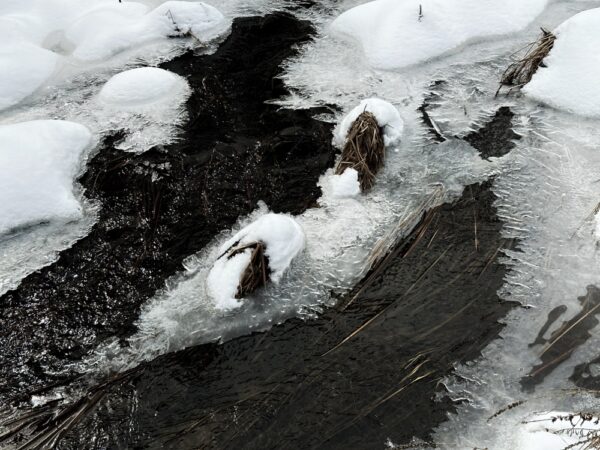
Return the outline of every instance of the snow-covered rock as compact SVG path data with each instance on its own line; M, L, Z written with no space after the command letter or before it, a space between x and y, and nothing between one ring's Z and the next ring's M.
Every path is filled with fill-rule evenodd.
M383 100L376 98L370 98L364 100L347 114L338 125L334 131L334 137L333 141L334 145L340 148L344 146L348 134L353 122L357 119L359 115L366 111L371 112L375 117L379 125L383 130L383 135L385 146L393 145L399 141L403 133L404 127L404 123L397 109L391 104Z
M0 47L0 110L10 107L18 103L33 93L45 83L51 77L55 70L60 57L52 52L27 42L11 43L1 42Z
M554 31L557 38L551 51L544 61L545 67L540 67L531 80L523 89L524 93L531 98L547 104L553 107L584 116L600 117L600 56L597 51L600 46L600 8L594 8L580 13L567 20Z
M331 185L331 195L336 198L345 198L354 197L360 194L361 190L357 171L352 168L346 168L342 174L338 175L332 175L329 181Z
M268 213L244 228L223 244L219 252L221 256L217 259L207 278L207 288L218 309L232 309L241 306L241 302L235 298L240 280L244 271L250 262L252 250L248 249L230 258L227 253L233 247L242 247L247 244L259 241L265 244L265 253L268 258L271 282L278 283L296 256L305 248L305 235L300 225L289 215Z
M41 120L0 126L0 235L14 228L50 220L72 220L81 216L81 207L73 192L73 183L80 169L84 152L92 144L92 135L86 127L72 122L49 120Z
M376 0L348 10L339 16L331 25L332 32L342 37L349 37L359 43L369 64L378 69L395 69L427 61L455 49L468 42L476 39L507 34L521 30L534 20L545 8L548 0L402 0Z
M178 75L163 69L150 67L143 67L122 72L114 76L104 85L99 94L100 101L107 104L128 108L132 108L154 104L161 101L179 97L188 89L188 85L185 79Z

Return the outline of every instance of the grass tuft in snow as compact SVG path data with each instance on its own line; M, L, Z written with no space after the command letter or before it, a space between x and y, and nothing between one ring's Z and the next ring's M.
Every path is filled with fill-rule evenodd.
M233 246L226 253L227 258L230 259L239 254L251 249L250 261L247 266L243 271L235 297L237 299L241 299L262 287L266 286L270 279L270 271L268 262L268 258L265 253L266 246L263 242L257 241L239 247Z
M503 87L510 87L509 94L513 88L519 88L530 82L533 76L540 67L544 67L544 60L553 48L556 36L551 32L542 28L542 34L538 40L526 47L526 52L524 57L510 65L503 74L500 82L500 86L495 94L497 95Z
M377 173L384 164L385 148L383 136L383 132L379 125L375 116L370 112L365 111L358 116L351 126L342 153L341 159L336 168L335 173L340 176L348 168L355 169L358 173L360 185L363 192L369 190L374 184Z

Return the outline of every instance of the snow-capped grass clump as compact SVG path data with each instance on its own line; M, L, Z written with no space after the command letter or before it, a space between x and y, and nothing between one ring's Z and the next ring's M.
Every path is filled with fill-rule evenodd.
M25 42L11 43L4 40L0 45L0 110L13 106L30 95L43 85L54 73L60 60L60 56L50 51L35 45ZM4 24L0 21L0 30Z
M371 66L380 69L396 69L424 62L458 48L464 44L477 39L516 32L524 28L536 18L545 8L548 0L507 0L503 1L491 0L376 0L348 10L331 23L331 31L336 35L353 39L361 46L365 57Z
M74 180L80 169L84 152L92 144L92 135L86 127L72 122L47 120L20 123L0 126L0 235L14 228L56 219L67 221L81 217L81 207L73 192Z
M150 67L143 67L122 72L114 76L104 85L99 94L100 101L110 105L127 108L132 108L141 107L172 99L174 97L182 97L180 94L187 91L189 88L186 80L180 76L163 69Z
M600 47L600 8L594 8L580 13L567 20L554 31L556 38L553 48L531 80L523 89L524 93L531 98L542 102L554 107L585 116L600 117L600 86L598 82L600 78L600 57L597 52Z
M332 195L337 198L348 198L357 196L361 191L358 173L354 168L346 168L343 173L339 175L331 174L328 181L330 182Z
M254 274L263 278L263 285L268 280L277 284L294 259L304 249L305 243L304 232L298 223L288 215L268 213L244 228L223 244L220 250L221 255L216 261L208 276L207 285L209 293L214 300L218 309L231 309L241 306L242 290L242 280L248 270L258 270L263 273ZM267 264L259 266L255 260L253 254L258 245L261 253L263 246Z
M370 98L362 101L343 118L334 131L334 135L333 142L335 146L340 148L344 146L350 129L355 120L364 112L369 112L373 114L383 132L383 138L386 146L395 145L400 139L404 129L404 123L398 111L395 106L383 100L376 98Z

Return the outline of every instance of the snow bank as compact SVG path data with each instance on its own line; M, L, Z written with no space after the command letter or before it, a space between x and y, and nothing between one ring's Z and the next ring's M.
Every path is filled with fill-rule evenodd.
M520 440L518 448L530 450L562 450L566 448L592 448L587 446L585 441L600 432L599 418L594 416L588 415L584 418L581 414L577 414L562 412L547 412L540 414L535 414L525 421L523 423L525 430L521 432Z
M336 198L343 198L354 197L361 193L360 184L358 178L358 172L352 168L347 168L341 175L332 175L330 179L331 189L332 195Z
M362 113L366 111L371 112L375 117L379 125L383 130L385 146L393 145L399 141L403 133L404 127L404 123L397 109L391 104L383 100L376 98L370 98L364 100L356 107L348 113L338 125L334 131L334 135L333 144L340 148L344 146L348 132L352 124L358 117Z
M210 295L215 301L217 309L231 309L241 306L241 302L235 298L240 279L251 258L251 248L230 258L225 253L233 247L240 247L250 243L260 241L264 243L266 247L265 253L269 260L270 280L274 283L278 283L294 258L305 248L305 235L299 224L288 215L268 213L241 230L223 245L220 250L220 255L208 275L207 288Z
M66 33L76 47L72 55L81 61L95 61L105 59L128 49L154 41L167 38L190 35L202 42L208 42L222 35L229 29L230 23L216 8L200 2L168 1L141 17L128 17L122 14L117 21L113 18L109 20L107 16L100 16L97 12L87 19L95 25L88 28L84 27L77 23L73 25L76 29L69 29Z
M369 64L378 69L395 69L423 62L441 55L475 39L515 32L524 28L544 10L548 0L404 0L378 0L352 8L341 15L331 24L331 31L342 37L350 37L359 43ZM418 15L421 7L422 16Z
M0 235L14 228L55 219L70 220L81 216L81 208L73 193L74 179L80 169L83 152L91 145L92 137L88 129L82 125L65 121L43 120L0 126Z
M143 67L122 72L114 76L104 85L99 94L100 101L109 104L128 108L140 106L144 106L177 96L188 89L188 85L186 80L180 76L166 70L150 67Z
M29 43L0 44L0 110L13 106L39 89L54 72L60 57L52 52ZM0 22L0 27L4 26Z
M600 117L600 86L597 82L600 78L600 56L597 51L600 46L600 7L577 14L560 25L555 31L557 38L551 51L544 61L545 67L540 67L530 82L522 89L527 96L559 109L563 109L576 114L593 117Z

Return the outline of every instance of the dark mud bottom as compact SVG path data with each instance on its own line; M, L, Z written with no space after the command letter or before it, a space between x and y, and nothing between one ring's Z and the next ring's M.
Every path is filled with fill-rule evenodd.
M233 448L256 449L302 448L381 449L388 438L401 445L415 436L425 441L454 405L443 397L442 379L451 373L455 364L473 359L501 331L499 321L514 305L501 301L496 294L503 282L505 267L497 260L503 248L513 248L515 242L502 240L490 182L466 187L460 200L428 212L414 232L334 308L312 321L291 320L266 331L219 344L206 344L161 357L108 384L96 387L61 415L54 416L54 405L13 425L13 429L33 423L42 433L30 448L55 443L65 449L98 448ZM187 76L195 92L187 105L191 118L180 143L137 156L125 155L112 147L110 141L94 159L81 182L90 198L102 203L101 218L90 235L65 252L56 263L26 278L19 288L0 299L0 397L15 402L49 386L69 383L68 375L51 375L53 370L81 357L106 337L130 335L141 304L163 285L165 279L180 270L182 259L204 247L216 233L231 226L239 216L251 212L262 198L274 211L302 212L318 198L317 178L334 162L329 127L310 118L315 111L278 111L263 102L285 93L274 77L282 60L292 54L294 45L309 38L311 27L284 14L236 20L231 37L211 56L185 55L164 67ZM501 110L486 127L468 138L485 158L510 151L510 111ZM18 434L8 440L24 442Z

